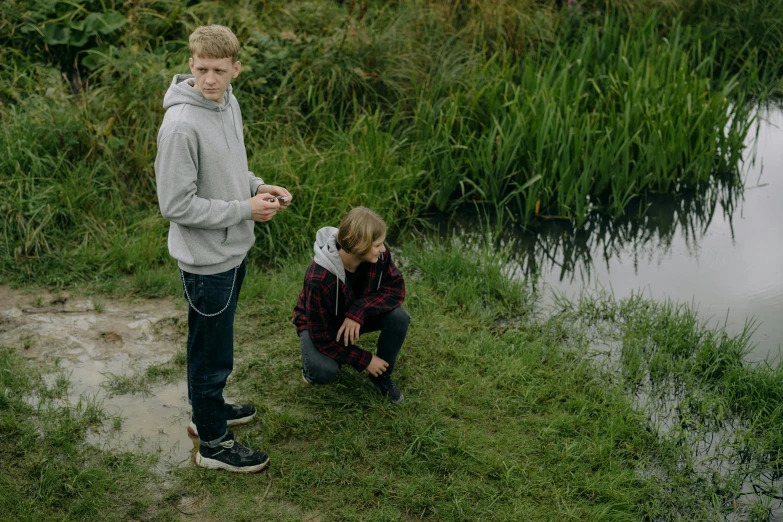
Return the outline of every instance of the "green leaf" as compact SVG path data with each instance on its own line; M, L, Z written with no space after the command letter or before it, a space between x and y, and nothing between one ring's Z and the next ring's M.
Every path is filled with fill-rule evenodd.
M44 30L44 39L47 44L52 45L57 45L68 44L70 37L70 28L57 24L46 24Z
M526 182L520 189L520 190L524 190L528 188L538 181L543 177L540 174L535 176Z
M20 27L20 32L23 34L27 34L35 32L39 31L38 30L38 29L35 25L28 23L24 24Z
M94 34L94 33L109 34L127 23L127 19L120 13L114 12L109 12L107 13L90 13L85 19L85 30Z
M86 51L88 52L83 56L85 57L81 60L81 64L88 69L93 70L97 69L100 64L101 64L103 56L99 53Z
M69 45L76 47L81 47L85 45L91 35L86 31L72 31L71 36L69 41Z

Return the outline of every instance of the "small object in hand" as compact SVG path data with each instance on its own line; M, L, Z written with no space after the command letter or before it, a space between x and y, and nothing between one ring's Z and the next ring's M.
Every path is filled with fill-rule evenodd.
M274 196L267 200L270 202L278 201L282 203L283 202L287 202L291 200L291 196Z

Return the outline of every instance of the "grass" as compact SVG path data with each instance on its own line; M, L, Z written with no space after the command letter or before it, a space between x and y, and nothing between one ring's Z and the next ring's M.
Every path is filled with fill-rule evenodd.
M369 205L387 218L397 236L422 228L431 212L461 212L475 204L489 206L505 219L533 229L553 216L580 226L597 214L619 217L636 208L629 203L661 193L674 197L721 177L741 185L737 169L752 117L750 101L773 94L781 66L780 7L748 0L739 4L712 0L708 17L688 2L633 2L581 2L571 9L546 2L455 3L452 7L414 1L381 4L324 2L238 2L227 8L213 1L192 5L176 0L110 5L89 0L79 9L65 2L28 7L6 2L0 20L0 69L8 80L0 89L0 214L3 218L0 270L7 280L59 286L132 275L143 293L159 288L168 257L165 247L166 224L158 215L152 169L157 131L162 115L161 98L174 72L186 72L186 37L196 25L217 20L234 28L242 41L243 72L234 83L243 109L250 166L255 173L294 192L296 200L290 211L258 229L259 242L251 257L262 265L303 255L315 230L356 205ZM83 33L88 13L107 18L106 32ZM69 23L70 44L57 31Z
M636 295L617 302L606 296L585 296L578 302L561 301L560 312L562 320L579 323L603 343L612 342L619 346L617 357L610 366L618 384L626 389L640 410L648 412L650 423L665 443L689 448L676 464L695 473L701 473L714 491L718 505L726 506L738 500L748 520L768 520L775 506L772 499L780 497L780 466L783 442L777 429L783 404L778 387L783 379L783 371L774 360L754 365L747 364L746 357L751 349L750 338L755 326L751 319L739 335L729 336L723 330L711 327L688 306L670 302L653 302ZM672 504L678 503L678 496L672 496ZM679 505L678 510L691 511Z
M227 392L259 406L261 421L235 429L240 441L271 454L272 468L262 475L240 476L187 466L162 477L153 473L154 456L131 453L106 453L84 444L85 433L105 421L95 398L69 405L63 401L68 384L50 388L8 348L0 356L0 422L10 442L0 452L7 488L2 507L21 521L48 518L88 520L173 520L197 498L197 515L205 520L298 520L319 515L322 520L720 520L731 512L741 520L763 520L771 500L740 495L743 482L777 486L770 478L777 461L780 370L743 364L748 336L731 337L703 325L688 307L654 303L638 297L621 302L602 295L563 305L553 314L544 315L529 288L502 275L511 252L455 242L426 249L411 244L398 252L409 285L405 305L414 319L398 364L397 378L407 402L396 408L364 386L364 376L345 368L333 385L311 387L301 383L299 352L291 316L306 260L264 274L250 270L237 315L235 368ZM718 475L712 474L711 459L724 453L704 453L709 434L724 433L733 428L730 448L745 460L732 460L728 452ZM181 356L168 368L153 367L138 375L139 380L184 377ZM620 342L614 359L597 357L592 348L597 339ZM365 348L373 349L374 336L361 339ZM672 409L654 407L662 397ZM675 418L664 427L655 419Z
M46 520L126 520L130 517L146 516L145 511L160 500L149 487L152 478L149 468L156 459L152 456L106 453L84 444L86 430L99 426L108 418L95 398L83 397L74 403L63 402L68 387L59 377L53 386L48 386L39 373L27 366L11 349L1 348L0 353L0 427L4 441L0 454L0 459L7 471L0 478L0 483L5 493L0 500L0 510L6 519L23 521ZM146 520L172 520L173 509L160 505L155 508L156 514Z
M185 371L187 363L186 354L184 348L175 354L171 361L159 364L153 364L142 371L119 374L108 372L104 375L105 379L100 386L105 390L108 396L125 395L132 394L147 397L152 396L155 387L180 380ZM186 324L184 333L180 327L180 333L187 335ZM175 325L179 322L175 320Z
M163 479L151 473L153 456L105 453L84 444L86 433L107 421L94 397L67 403L68 376L60 374L50 386L7 349L0 352L0 423L3 435L0 512L16 520L175 520L190 497L203 499L197 515L206 518L297 520L313 514L336 520L636 520L768 518L780 470L781 369L743 364L748 337L732 338L706 327L687 307L600 296L567 305L551 318L541 315L531 289L510 279L510 249L439 241L401 251L409 281L408 308L415 320L399 368L408 403L394 410L362 387L362 377L346 370L332 387L304 388L298 377L298 352L290 317L313 232L357 204L369 205L387 218L394 239L419 235L432 212L462 212L475 206L530 229L556 218L579 232L613 226L635 240L646 240L633 218L658 219L648 207L663 197L677 200L676 218L693 230L711 216L717 201L735 202L741 187L738 165L756 101L780 93L783 6L762 0L582 1L571 8L554 2L286 2L245 0L235 3L166 1L24 3L0 0L0 217L0 272L8 283L56 288L80 285L105 295L178 296L180 285L165 248L167 225L158 215L152 167L163 94L174 72L185 72L187 36L196 25L217 21L233 27L242 41L243 74L237 79L251 170L296 194L293 208L258 229L238 322L238 358L231 391L262 406L263 422L237 430L242 441L271 453L274 467L262 476L239 477L184 468ZM107 376L110 393L142 393L183 373L182 354L172 363L130 376ZM616 358L599 365L590 343L617 345ZM741 495L741 484L754 484L772 493L759 497Z

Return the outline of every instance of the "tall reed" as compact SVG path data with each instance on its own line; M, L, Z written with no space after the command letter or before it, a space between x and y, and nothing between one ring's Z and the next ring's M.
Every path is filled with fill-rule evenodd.
M650 192L672 193L708 179L717 172L735 174L752 116L751 106L734 101L739 93L737 80L729 73L719 71L715 62L716 46L705 49L697 31L675 24L667 40L660 36L651 17L637 33L626 34L619 22L607 18L602 28L590 27L580 45L556 49L551 58L508 63L475 71L465 89L435 101L422 94L417 110L422 142L430 146L424 153L436 205L442 210L453 210L468 200L484 200L500 209L511 208L526 222L541 211L582 222L591 211L600 207L614 215L621 215L633 197Z
M2 272L28 278L43 270L53 283L124 273L140 275L165 261L165 224L157 216L153 168L162 97L174 73L187 72L187 34L200 23L219 22L233 26L244 45L240 56L244 70L233 84L243 110L251 170L297 191L294 207L270 225L259 227L260 242L252 256L265 262L305 251L317 226L334 222L349 205L366 204L383 212L396 233L414 226L431 210L456 211L480 201L531 227L542 213L581 222L595 210L619 216L633 197L652 192L678 192L718 173L733 174L750 117L745 101L752 92L747 79L761 81L756 35L735 54L740 39L720 39L707 21L689 15L688 23L704 22L702 29L672 21L672 10L647 16L655 2L582 2L573 7L518 1L433 3L410 0L387 4L296 2L187 3L177 0L106 4L91 0L76 4L59 3L27 9L6 0L0 13L0 71L7 80L0 85L0 149L0 201L5 249L0 249ZM99 31L74 39L91 15L113 22ZM776 34L772 31L764 49L775 49Z

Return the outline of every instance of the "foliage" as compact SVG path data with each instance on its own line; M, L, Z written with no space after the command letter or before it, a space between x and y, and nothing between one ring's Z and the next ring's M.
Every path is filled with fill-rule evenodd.
M538 227L540 216L561 217L580 225L594 212L621 217L635 199L658 193L678 195L717 176L735 179L745 136L752 120L747 98L774 90L781 42L775 7L749 0L746 13L726 2L708 1L711 18L699 17L698 2L588 2L522 1L468 2L263 2L251 0L229 3L142 0L138 2L44 1L22 3L5 0L0 11L0 72L7 81L0 83L0 214L3 220L0 272L16 280L60 284L132 274L148 279L166 262L165 223L158 217L153 168L157 130L163 113L160 101L174 73L187 72L187 35L199 24L218 22L232 26L242 42L243 71L233 84L243 110L251 170L270 181L288 187L296 194L292 209L258 229L259 242L250 257L264 264L306 252L317 227L334 224L349 207L363 203L381 212L398 235L420 227L432 211L458 211L485 203L525 227ZM765 16L728 34L730 22Z

